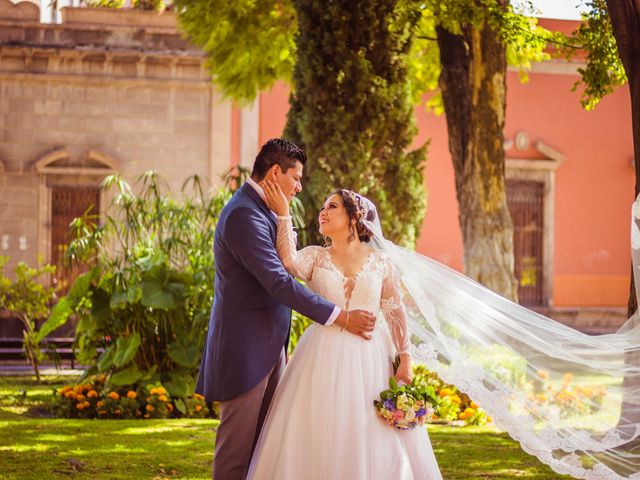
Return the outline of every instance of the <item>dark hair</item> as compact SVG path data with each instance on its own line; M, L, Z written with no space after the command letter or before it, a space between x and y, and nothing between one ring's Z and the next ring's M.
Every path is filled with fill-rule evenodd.
M365 209L357 195L353 191L345 189L338 189L334 194L339 195L342 199L343 205L349 218L349 227L350 235L347 239L350 241L354 239L356 234L361 242L369 242L373 234L362 222L364 220L373 220L375 213L374 211L370 211ZM355 231L351 222L355 219Z
M282 138L275 138L267 141L261 148L254 162L251 176L258 180L262 180L273 165L279 165L284 173L290 168L295 167L297 161L304 165L307 159L306 153L294 143Z

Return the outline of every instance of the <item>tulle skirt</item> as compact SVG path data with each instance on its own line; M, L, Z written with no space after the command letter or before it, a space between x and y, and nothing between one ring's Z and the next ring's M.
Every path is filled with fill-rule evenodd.
M388 331L377 328L371 341L366 341L334 326L324 327L313 324L302 336L290 361L275 394L255 450L248 475L250 479L365 480L407 480L411 479L438 480L442 478L425 428L402 431L392 428L377 416L373 402L386 387L391 374L393 349Z

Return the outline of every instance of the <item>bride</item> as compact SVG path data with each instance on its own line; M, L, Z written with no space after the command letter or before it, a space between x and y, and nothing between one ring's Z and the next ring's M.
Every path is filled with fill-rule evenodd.
M285 268L293 275L304 280L311 289L345 310L364 309L377 314L378 319L370 341L346 333L338 326L310 326L301 337L276 392L255 449L248 476L254 479L359 479L438 480L442 478L425 428L403 431L393 429L377 416L372 402L387 386L392 372L392 360L397 353L401 360L395 376L398 381L410 383L412 374L410 344L400 286L388 257L382 252L367 245L373 233L363 222L375 219L375 208L367 199L348 190L339 190L327 199L319 215L320 232L331 241L330 247L311 246L297 252L288 203L276 185L267 182L264 189L269 207L278 214L276 248Z
M505 299L463 275L431 259L385 240L374 205L368 199L348 190L340 190L328 198L320 214L320 232L331 240L329 248L314 246L297 251L287 201L275 185L266 185L265 191L271 209L279 215L277 249L285 267L316 292L344 308L360 308L376 312L378 317L371 341L343 334L338 327L312 325L302 336L275 395L252 460L249 478L441 479L426 430L395 431L377 418L372 402L386 386L391 370L391 358L398 352L403 360L395 376L401 381L411 381L411 359L420 362L478 402L494 420L495 424L520 443L522 449L560 473L588 480L640 480L640 318L637 311L615 334L589 336ZM631 238L636 294L640 298L640 194L632 208Z

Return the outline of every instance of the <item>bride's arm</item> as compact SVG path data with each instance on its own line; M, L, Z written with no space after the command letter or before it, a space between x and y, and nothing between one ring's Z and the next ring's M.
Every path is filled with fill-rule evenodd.
M384 262L384 275L381 297L381 310L389 327L393 343L400 358L400 366L396 374L397 379L410 383L412 376L410 345L410 339L407 326L406 313L402 301L403 296L398 276L389 259L385 257Z
M296 245L297 237L293 229L291 216L279 216L276 221L277 225L277 233L276 250L286 270L292 275L306 281L310 281L312 276L316 258L316 254L319 247L310 246L298 251Z

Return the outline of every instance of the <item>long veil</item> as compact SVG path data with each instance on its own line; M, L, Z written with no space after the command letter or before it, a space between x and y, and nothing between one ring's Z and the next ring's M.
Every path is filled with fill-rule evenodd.
M362 197L368 206L365 224L373 233L372 245L388 254L401 280L414 359L439 375L445 381L455 385L482 406L493 418L496 425L518 441L523 449L559 473L586 479L640 479L640 329L636 313L617 333L595 336L584 334L508 300L459 273L429 258L398 246L384 238L373 204ZM632 208L632 244L634 271L637 275L640 256L640 195Z

